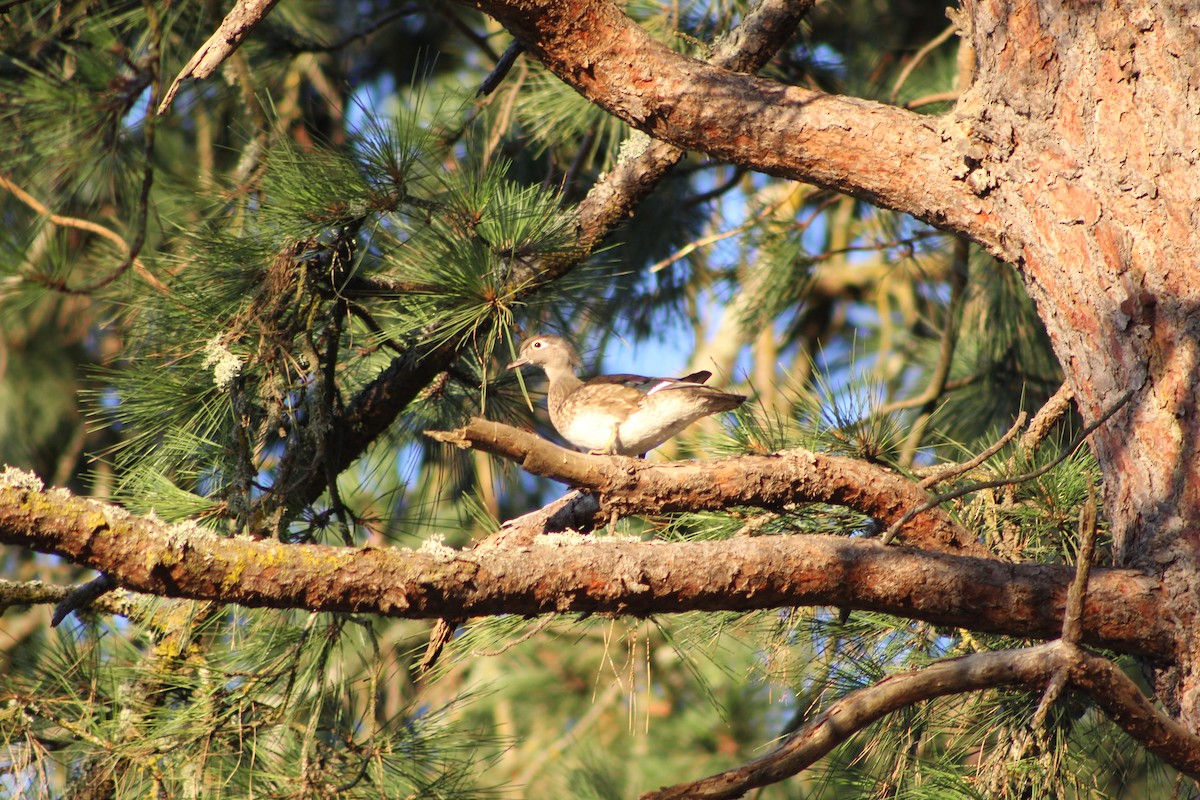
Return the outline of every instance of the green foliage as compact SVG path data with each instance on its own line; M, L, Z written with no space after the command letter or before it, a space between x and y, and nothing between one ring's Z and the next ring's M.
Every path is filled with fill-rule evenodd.
M752 398L724 420L700 423L663 450L675 457L716 457L803 447L880 463L907 474L973 457L1056 390L1061 374L1017 274L976 251L963 261L952 238L864 203L689 156L594 250L579 245L579 206L616 163L647 143L523 56L489 98L472 96L509 40L495 25L457 6L282 3L215 77L185 85L166 116L151 114L171 78L219 23L208 4L12 3L0 39L0 359L0 460L166 520L194 519L218 533L353 545L465 546L561 494L561 487L484 456L452 452L423 435L480 414L548 430L540 383L503 370L524 334L544 329L571 335L594 370L679 374L701 368ZM0 693L1 794L56 797L111 777L110 797L622 797L743 764L853 690L939 658L1021 644L870 613L806 608L648 619L502 616L464 622L432 675L416 672L429 624L126 598L123 617L93 614L53 632L28 611L31 633L7 633ZM761 798L1167 797L1171 775L1078 698L1069 697L1032 733L1036 693L990 692L939 699L884 718L800 777L761 790ZM877 3L821 3L767 70L784 81L911 103L957 85L953 37L900 79L910 58L947 26L941 4L893 3L884 25ZM1077 425L1069 418L1028 452L1013 443L939 490L1021 475L1064 456L1047 474L945 504L1000 558L1073 565L1079 514L1098 485L1097 467L1087 452L1063 453ZM667 540L880 533L878 522L838 507L807 503L769 513L744 509L621 520L619 534ZM625 10L665 45L699 59L748 9L747 3L632 3ZM6 575L69 584L91 578L67 564L6 551ZM353 438L389 411L366 444Z
M257 612L211 616L194 631L177 630L152 646L146 638L92 624L56 638L37 656L43 668L31 681L18 676L7 684L7 712L0 721L0 737L7 749L12 779L31 784L28 797L51 796L52 780L35 789L37 775L53 775L48 753L33 744L54 750L61 762L91 767L98 762L114 771L118 797L199 792L208 797L285 796L369 796L482 797L488 793L468 778L489 740L449 720L447 709L384 708L379 701L384 674L378 635L372 621L322 615L265 615ZM199 645L204 639L229 642L230 648ZM186 647L180 658L168 657L176 644Z

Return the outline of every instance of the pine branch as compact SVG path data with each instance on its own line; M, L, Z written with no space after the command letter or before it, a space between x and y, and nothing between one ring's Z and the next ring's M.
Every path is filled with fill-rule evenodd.
M960 156L942 143L942 130L917 113L855 98L842 97L742 75L679 55L652 38L610 0L516 2L512 0L472 0L471 4L499 21L556 75L600 107L655 138L683 149L699 151L764 173L807 182L857 197L880 207L909 211L940 228L963 234L1013 261L1018 251L987 212L991 201L975 194L962 178L966 169ZM588 36L580 36L576 20L588 20ZM700 84L705 92L691 91ZM886 144L879 131L887 131Z
M928 495L904 476L865 461L796 449L770 455L748 455L714 461L655 464L623 457L597 457L561 448L536 435L491 421L474 419L467 426L451 432L428 432L433 438L462 447L470 447L515 461L527 471L600 494L600 516L728 509L742 504L776 511L800 502L845 505L890 525L900 518L909 501L919 505ZM905 532L907 542L934 550L985 556L987 552L975 537L940 511L910 519Z
M1200 739L1174 720L1158 711L1129 678L1108 661L1065 642L1058 641L1031 648L978 654L941 661L921 670L893 675L837 701L790 737L778 749L745 765L701 780L642 794L641 800L673 800L692 797L716 800L741 797L751 789L776 783L800 772L871 723L894 711L937 697L1004 686L1037 687L1061 671L1069 676L1070 684L1087 693L1108 716L1142 744L1176 768L1192 776L1200 776Z
M222 538L191 523L169 525L155 518L136 517L116 506L74 497L64 490L45 491L12 469L0 481L0 542L62 556L74 563L109 573L121 587L151 594L261 607L373 613L402 618L421 618L583 612L643 615L692 611L741 611L807 605L826 605L883 612L973 630L1036 638L1058 637L1073 570L1059 566L1020 564L885 546L877 542L822 535L746 537L721 541L647 542L564 534L538 537L532 546L499 546L468 551L285 544L246 537ZM1174 632L1156 579L1128 569L1095 570L1084 606L1082 641L1121 652L1165 658L1172 652ZM640 480L665 497L660 505L673 506L671 492L692 465L663 464L633 470L632 488ZM738 483L737 459L710 463L702 481L718 486ZM736 502L743 505L755 492L742 491ZM632 466L615 459L616 472Z

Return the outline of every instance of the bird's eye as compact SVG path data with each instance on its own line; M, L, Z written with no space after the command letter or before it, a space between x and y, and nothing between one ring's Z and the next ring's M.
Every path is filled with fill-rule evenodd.
M536 341L532 344L534 348L539 348L544 344L540 341Z

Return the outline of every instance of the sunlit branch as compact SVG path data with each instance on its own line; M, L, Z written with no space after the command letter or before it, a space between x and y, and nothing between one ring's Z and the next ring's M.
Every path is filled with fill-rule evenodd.
M861 460L796 449L769 455L745 455L711 461L659 464L621 457L599 457L566 450L535 435L495 422L477 419L452 432L430 432L436 439L462 447L470 447L514 460L531 473L599 493L602 513L648 514L725 509L744 505L776 511L797 503L826 503L847 506L890 525L900 519L909 503L921 506L929 496L908 478L885 468ZM904 530L906 541L931 549L980 555L987 553L972 534L939 510L931 514L909 516Z
M0 542L60 556L76 564L106 572L123 588L155 595L263 607L365 613L407 618L426 618L581 612L643 615L692 611L740 611L813 605L877 611L949 626L1037 639L1058 636L1073 570L1059 566L1012 563L881 545L876 541L824 535L765 536L690 542L649 542L566 533L536 537L531 545L489 547L463 551L437 546L420 549L302 545L249 537L220 537L191 523L168 525L157 519L133 516L119 507L39 488L32 477L10 470L0 481ZM1159 581L1138 571L1107 569L1092 574L1083 615L1083 641L1120 652L1165 657L1173 645L1169 615L1163 611ZM734 481L732 472L708 471L709 483ZM660 476L676 471L672 463L655 466ZM670 478L655 491L672 492Z
M1149 749L1180 770L1193 776L1200 775L1200 739L1154 707L1129 678L1106 660L1067 643L1058 641L1031 648L978 654L938 662L922 669L890 676L876 684L854 692L837 701L785 740L776 750L742 766L696 781L642 794L641 800L721 799L742 797L748 790L778 782L799 773L871 723L899 709L937 697L1004 686L1037 686L1050 680L1062 670L1072 685L1088 693L1118 725Z

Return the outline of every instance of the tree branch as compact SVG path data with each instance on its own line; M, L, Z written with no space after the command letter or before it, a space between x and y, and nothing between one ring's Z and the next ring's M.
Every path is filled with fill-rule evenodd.
M191 523L173 525L129 514L119 507L72 496L64 490L43 491L31 478L11 469L0 477L0 542L62 556L72 562L106 572L127 589L159 595L263 607L370 613L410 618L586 612L644 615L690 611L749 610L814 605L878 611L939 624L1022 637L1047 638L1058 635L1073 570L1058 566L1020 564L935 553L834 536L772 536L696 542L644 542L565 534L538 537L531 546L501 546L462 552L438 546L421 549L295 545L244 537L222 538ZM1133 570L1095 570L1084 605L1082 641L1121 652L1167 658L1173 653L1173 633L1158 581ZM716 484L725 479L719 469L707 477ZM674 464L656 467L669 474Z
M1088 693L1107 715L1147 748L1192 777L1200 776L1200 738L1154 708L1132 681L1108 661L1062 641L1030 648L973 655L941 661L917 671L889 676L873 686L853 692L832 705L791 736L774 751L737 768L697 781L643 794L641 800L674 800L684 798L706 798L710 800L741 797L749 790L783 780L802 771L858 731L887 714L925 700L964 692L1014 685L1035 687L1051 679L1056 673L1065 672L1074 686Z
M223 20L218 29L191 57L169 87L155 113L162 115L167 111L184 80L191 79L201 80L208 77L239 47L242 42L270 12L278 0L239 0Z
M694 150L772 175L803 181L860 198L877 206L905 211L938 227L966 235L1008 261L1016 260L1020 244L1006 237L988 199L979 197L964 181L969 169L955 148L944 145L956 132L936 119L886 105L827 94L742 75L674 53L635 24L610 0L470 0L470 4L498 20L554 73L594 103L655 138L687 150Z
M600 515L650 514L724 509L743 505L779 511L794 503L828 503L849 507L891 525L903 516L907 508L924 504L929 496L906 477L869 462L797 449L770 455L747 455L712 461L657 463L622 457L598 457L563 449L536 435L503 424L477 418L453 432L427 432L435 438L462 447L471 447L518 462L526 471L601 494ZM954 522L944 511L931 509L906 521L905 541L928 549L985 556L987 552L974 535Z

